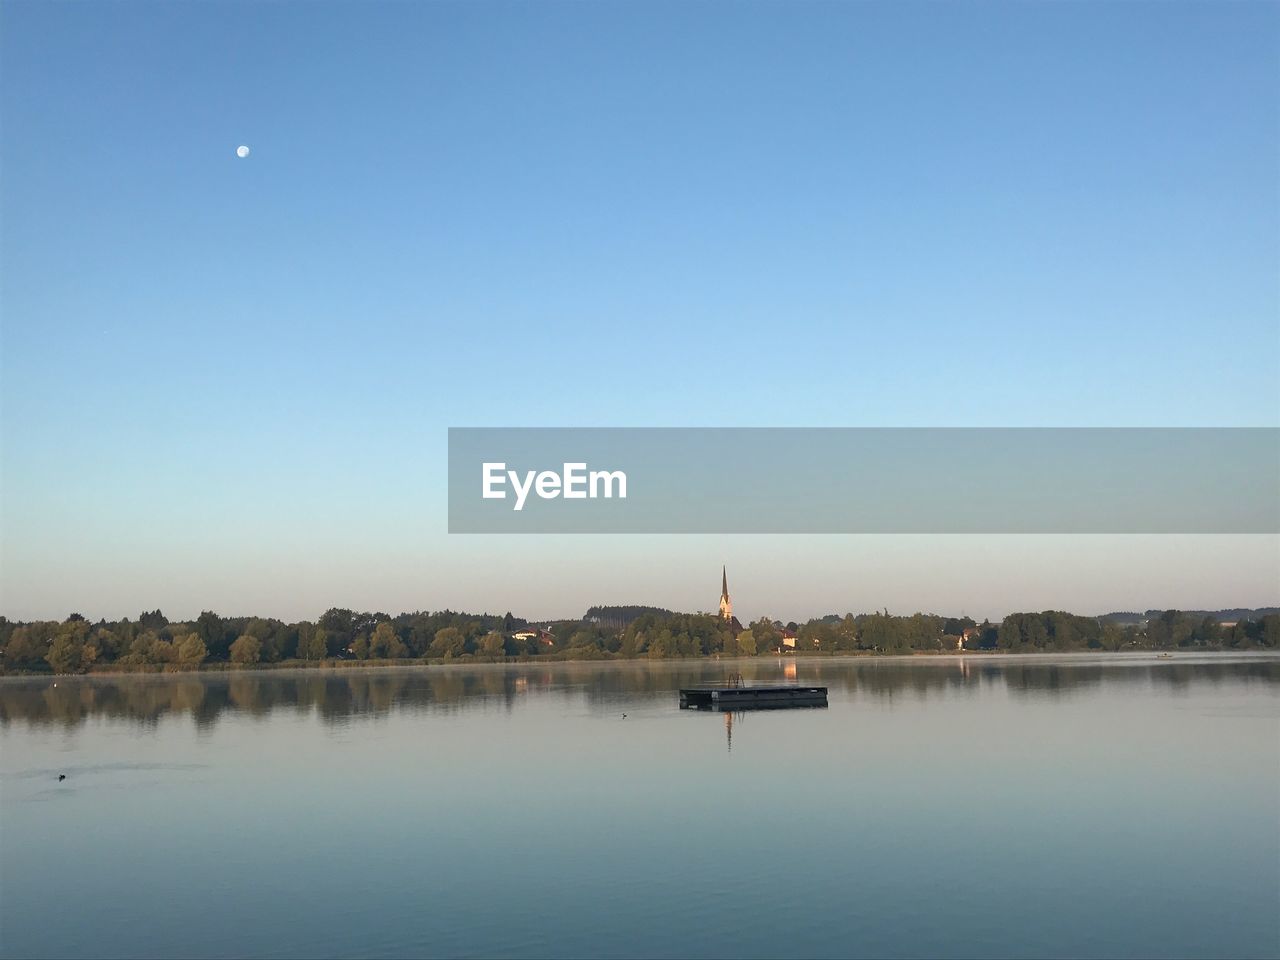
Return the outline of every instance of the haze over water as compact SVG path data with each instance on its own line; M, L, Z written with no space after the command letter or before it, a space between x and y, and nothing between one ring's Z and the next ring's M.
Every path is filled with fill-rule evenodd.
M0 951L7 956L818 956L1277 956L1280 946L1280 657L1243 655L1103 656L577 663L286 672L0 680ZM678 711L676 689L740 670L748 680L827 684L830 708L724 715Z

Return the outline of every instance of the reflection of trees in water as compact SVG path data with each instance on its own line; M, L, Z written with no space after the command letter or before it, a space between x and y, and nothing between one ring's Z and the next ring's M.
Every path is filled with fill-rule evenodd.
M1009 663L1004 670L1006 687L1013 693L1038 693L1063 694L1104 684L1180 689L1189 689L1194 686L1218 687L1225 682L1236 684L1273 684L1280 681L1280 660L1261 659L1249 661L1215 662L1204 660L1192 663L1182 662L1128 664L1089 663L1077 666L1069 664L1033 664Z
M329 724L399 712L448 713L496 704L510 710L521 698L554 695L571 707L584 702L595 712L607 713L639 700L671 701L679 687L726 681L730 673L740 673L747 684L783 682L783 666L795 662L798 682L824 685L851 698L910 699L976 695L986 688L1006 690L1016 696L1066 697L1101 686L1118 685L1188 690L1199 685L1280 683L1280 659L1114 662L1085 662L949 657L906 661L868 658L836 660L762 658L725 664L705 660L650 663L527 665L409 669L240 673L43 680L0 684L0 726L18 722L39 726L75 727L92 717L152 726L167 715L191 716L200 727L211 726L224 713L263 717L279 710L317 716Z
M1273 684L1280 681L1280 659L1179 662L1026 661L1015 657L996 661L970 657L914 659L912 661L880 660L858 661L855 667L829 661L814 664L812 670L800 669L803 682L826 685L854 696L929 698L945 695L972 696L984 688L1004 689L1014 695L1066 697L1102 686L1188 688L1197 684L1217 686L1224 682Z
M74 678L0 685L0 726L19 721L34 725L76 726L89 718L123 719L150 727L167 715L191 715L200 726L211 725L224 713L263 717L280 710L316 715L326 722L342 722L355 717L385 715L397 710L447 712L497 700L510 709L519 697L554 684L551 671L524 671L439 669L411 671L361 669L338 673L242 672L216 675L130 676L115 678Z

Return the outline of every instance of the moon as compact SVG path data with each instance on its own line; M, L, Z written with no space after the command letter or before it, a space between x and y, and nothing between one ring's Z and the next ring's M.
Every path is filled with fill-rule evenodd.
M245 145L241 145L236 148L236 154L240 159L247 158L250 154L250 148Z

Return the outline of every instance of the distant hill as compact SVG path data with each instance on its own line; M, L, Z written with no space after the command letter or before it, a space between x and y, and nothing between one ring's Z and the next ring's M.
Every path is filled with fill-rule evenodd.
M1223 609L1214 611L1200 610L1185 610L1179 611L1188 616L1202 618L1209 617L1219 622L1237 622L1247 620L1258 620L1265 616L1280 613L1280 607L1250 609L1246 608ZM1141 613L1135 612L1115 612L1104 614L1098 618L1100 622L1122 625L1139 624L1158 617L1167 611L1160 609L1152 609Z
M625 629L629 624L645 615L672 616L673 612L664 608L640 605L623 605L619 606L591 606L583 617L583 621L615 629Z
M1138 612L1129 611L1125 612L1113 612L1102 615L1097 618L1101 623L1110 623L1122 626L1139 625L1145 622L1148 618L1146 614Z

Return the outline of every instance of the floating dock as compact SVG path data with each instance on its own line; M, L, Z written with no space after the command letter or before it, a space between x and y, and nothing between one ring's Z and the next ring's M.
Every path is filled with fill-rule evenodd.
M680 709L735 711L753 709L809 708L827 706L827 687L786 685L782 686L710 686L680 689Z

